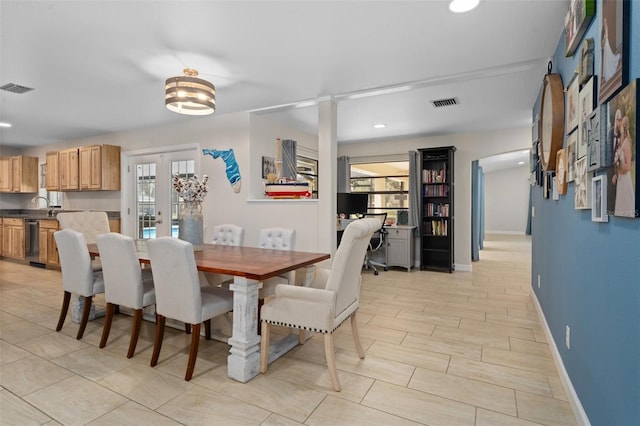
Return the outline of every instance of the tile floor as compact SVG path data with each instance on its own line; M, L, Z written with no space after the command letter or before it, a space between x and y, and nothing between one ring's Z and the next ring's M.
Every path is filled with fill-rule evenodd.
M575 420L566 399L530 295L530 240L526 237L489 235L479 263L473 264L473 272L441 273L393 270L375 276L368 271L363 274L361 308L358 314L362 342L367 354L365 361L358 358L347 321L336 335L337 364L343 391L333 393L324 362L322 339L315 337L271 365L268 372L243 385L226 377L227 344L202 339L193 381L184 382L189 337L177 330L167 331L158 367L150 368L154 324L145 323L134 359L126 359L131 318L121 315L115 321L106 349L97 349L103 319L91 321L81 341L75 341L77 326L68 319L60 334L54 331L62 298L61 273L0 260L0 425L78 425L171 424L322 425L575 425ZM104 299L98 297L96 303L104 305Z

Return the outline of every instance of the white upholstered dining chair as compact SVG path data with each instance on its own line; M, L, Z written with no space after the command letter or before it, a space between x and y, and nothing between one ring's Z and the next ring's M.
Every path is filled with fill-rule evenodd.
M111 232L107 213L103 211L79 211L77 212L62 212L55 215L58 221L61 229L73 229L83 234L87 244L95 244L97 235ZM92 262L92 269L98 272L102 268L100 259L94 259Z
M221 225L216 225L213 229L213 236L211 242L213 244L236 246L242 246L244 235L244 228L240 226L232 224L223 224ZM209 285L217 286L220 285L227 285L233 281L233 276L225 274L210 273L206 272L204 275Z
M104 292L104 283L102 271L93 271L86 240L82 233L71 229L63 229L54 233L54 237L58 250L61 268L64 293L63 303L56 331L61 331L68 311L71 296L72 292L83 298L83 308L80 325L76 338L82 339L90 314L93 296Z
M136 247L133 238L117 233L100 234L96 238L102 264L105 287L106 312L101 339L99 347L104 348L107 342L112 322L116 308L122 306L133 309L133 317L130 341L127 358L133 357L139 336L144 308L154 304L156 299L151 269L142 269L139 262Z
M277 227L271 228L264 228L260 230L258 247L262 248L284 250L290 251L295 250L296 237L296 233L294 229L290 229ZM259 300L263 300L275 293L275 287L279 284L283 283L295 285L296 275L296 271L291 271L280 276L273 277L265 280L262 287L259 291Z
M379 228L379 221L375 219L362 219L354 221L347 226L333 260L331 269L317 268L311 287L283 285L276 286L275 297L266 302L261 309L261 354L260 369L262 374L267 371L270 334L270 325L284 326L300 329L300 344L304 344L306 330L324 334L325 355L331 381L335 391L341 391L336 367L333 340L333 333L343 322L350 318L353 337L359 357L363 359L365 355L359 339L356 317L359 301L362 267L369 241L374 232Z
M162 343L166 318L172 318L191 325L192 335L187 368L185 376L186 381L191 380L196 362L200 336L201 324L205 322L205 337L210 340L210 319L233 310L233 294L226 289L206 285L201 287L193 250L192 244L172 237L162 237L148 241L148 247L156 294L156 331L151 366L157 365Z

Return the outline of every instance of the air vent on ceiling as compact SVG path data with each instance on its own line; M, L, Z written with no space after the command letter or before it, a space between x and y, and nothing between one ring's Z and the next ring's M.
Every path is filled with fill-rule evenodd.
M7 91L12 93L21 94L34 90L33 88L28 87L12 83L8 83L0 87L1 90Z
M439 108L443 107L456 105L459 104L457 98L450 98L446 99L443 99L431 101L431 102L435 108Z

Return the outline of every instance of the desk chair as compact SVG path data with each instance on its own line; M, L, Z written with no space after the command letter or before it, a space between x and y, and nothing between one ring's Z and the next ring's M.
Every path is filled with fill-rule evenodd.
M377 267L383 268L384 272L388 270L386 263L386 235L387 231L383 228L386 221L387 213L366 213L363 218L372 218L381 221L379 229L373 234L369 244L365 261L365 266L368 270L370 266L374 271L374 275L378 275ZM384 253L385 255L385 261L383 262L373 260L374 253Z
M148 247L156 294L156 331L153 354L150 365L154 368L157 364L163 340L166 316L191 325L193 329L185 381L191 380L196 362L200 336L201 324L205 323L205 336L208 341L211 335L211 319L233 310L233 293L225 289L206 285L202 287L200 281L193 251L192 243L169 237L148 240Z
M335 391L341 391L337 373L333 341L333 334L343 322L350 318L353 337L359 357L363 359L365 355L359 339L356 317L359 302L362 266L371 236L380 226L376 219L364 219L351 222L345 230L341 243L334 256L331 269L320 268L316 269L311 287L284 285L277 285L275 289L275 297L264 304L261 310L261 327L260 372L266 374L269 350L270 325L292 327L300 329L299 342L305 344L305 329L324 334L325 355L332 385Z
M60 331L64 323L68 310L71 294L74 293L83 298L84 303L80 326L76 336L78 340L82 338L90 315L92 300L94 295L104 293L105 287L102 271L93 271L91 261L84 235L77 231L70 229L64 229L54 233L54 237L58 250L62 273L62 278L64 293L63 303L56 331Z
M130 341L127 358L132 358L135 352L143 317L143 308L155 304L156 299L151 269L142 269L139 262L134 240L130 237L117 233L106 233L96 237L102 263L105 286L106 313L99 347L104 348L107 342L116 307L123 306L133 309L133 317Z

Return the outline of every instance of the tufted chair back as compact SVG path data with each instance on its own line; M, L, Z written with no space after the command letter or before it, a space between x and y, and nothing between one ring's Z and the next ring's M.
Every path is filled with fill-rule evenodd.
M295 230L284 228L275 227L271 228L265 228L260 230L259 237L259 248L266 248L284 250L295 250L295 237L296 235Z
M228 245L237 246L241 246L243 242L244 232L244 228L236 225L230 224L216 225L213 230L213 238L211 242L213 244Z
M91 244L96 243L96 236L102 234L110 232L108 217L106 213L102 211L98 212L83 212L63 212L58 214L57 217L61 229L72 229L82 233L86 240L87 244Z

